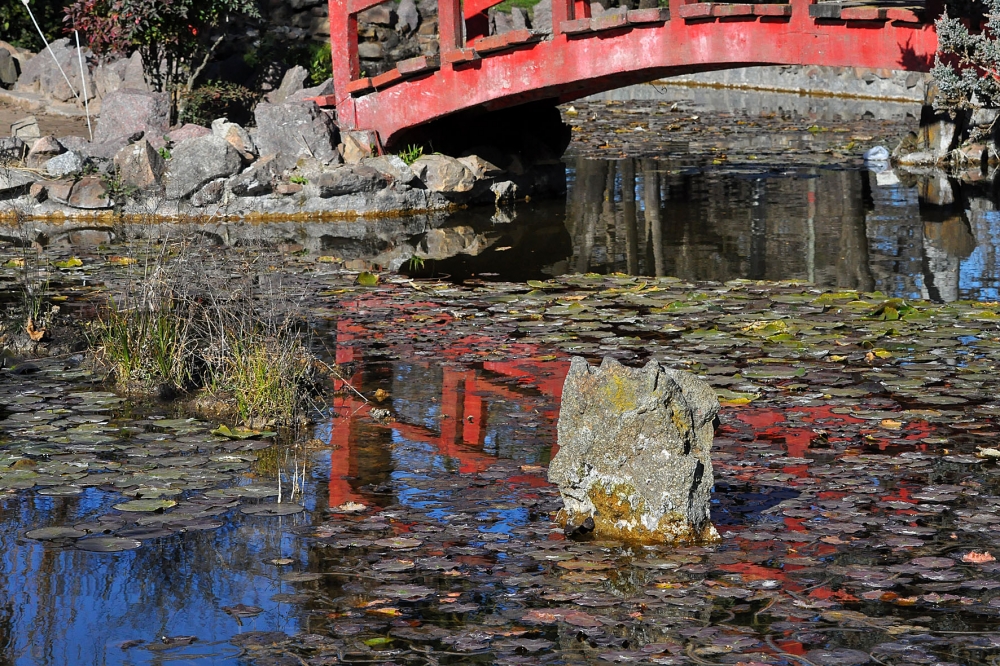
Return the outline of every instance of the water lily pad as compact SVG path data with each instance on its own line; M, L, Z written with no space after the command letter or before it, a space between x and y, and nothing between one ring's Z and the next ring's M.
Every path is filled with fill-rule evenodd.
M83 488L75 485L69 485L65 486L51 486L37 491L39 495L48 496L73 496L81 494L83 492Z
M78 540L75 545L79 549L91 552L110 553L137 549L143 545L141 541L129 538L113 537L93 537Z
M310 572L293 572L291 573L284 574L279 577L283 582L309 582L318 580L322 578L322 574Z
M257 430L248 428L236 427L231 428L225 425L220 425L219 427L211 431L211 434L228 438L240 440L258 437L273 437L279 434L275 431Z
M72 539L77 539L87 536L87 532L82 531L69 527L47 527L28 531L25 535L28 539L43 540Z
M133 512L151 512L160 511L175 506L178 502L168 499L139 499L113 505L115 509L122 511Z
M375 541L375 545L396 549L404 549L415 548L421 545L423 542L418 539L406 537L392 537L390 538L380 539Z
M372 592L377 596L403 600L412 602L422 600L432 596L436 594L435 590L427 587L416 585L401 584L377 588Z
M247 505L240 508L241 513L250 515L271 516L285 516L300 513L304 511L304 507L298 504L290 503L269 503L265 504Z

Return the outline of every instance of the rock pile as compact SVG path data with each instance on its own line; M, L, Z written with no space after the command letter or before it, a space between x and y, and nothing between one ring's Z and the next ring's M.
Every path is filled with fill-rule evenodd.
M255 110L256 127L246 128L220 117L207 128L190 124L170 129L168 95L124 88L108 94L92 142L76 136L61 137L41 136L32 118L14 124L15 136L0 143L5 176L0 181L0 211L16 208L35 216L56 214L79 216L110 208L168 215L205 214L211 215L376 214L441 210L471 202L493 203L499 190L531 195L553 186L551 163L533 171L528 157L495 151L491 161L473 154L457 158L438 154L421 156L410 164L393 155L379 155L372 136L365 132L339 132L330 111L321 108L293 85L283 92L285 102L260 101Z
M642 543L706 542L719 538L709 516L709 498L714 481L710 453L714 435L714 421L720 405L713 388L690 373L664 368L653 360L640 370L627 367L608 357L597 368L590 367L584 358L575 357L564 384L558 427L559 451L550 464L548 479L558 485L564 505L557 518L569 532L592 532L599 537Z

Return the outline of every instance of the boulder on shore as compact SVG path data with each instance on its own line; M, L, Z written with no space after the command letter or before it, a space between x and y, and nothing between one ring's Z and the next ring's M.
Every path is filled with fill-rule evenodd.
M188 197L211 181L232 176L239 172L242 164L242 159L238 151L225 139L214 135L208 135L179 143L173 150L171 158L167 163L164 176L167 199L176 200L183 199Z
M710 521L709 504L713 476L710 452L719 405L714 389L691 373L669 369L652 360L641 369L627 367L608 357L597 367L590 367L586 360L575 356L565 381L558 425L559 450L549 467L548 480L558 485L565 506L557 518L568 531L592 531L599 537L639 543L694 543L717 540L718 534Z
M160 138L169 131L170 107L169 93L163 92L148 92L131 89L121 89L109 94L102 101L101 114L94 133L94 143L103 143L122 137L128 137L141 132L149 139Z
M275 155L280 169L293 167L301 156L312 157L326 164L340 162L340 157L337 148L337 130L331 118L313 102L291 102L280 104L260 102L254 110L257 129L254 139L260 156Z

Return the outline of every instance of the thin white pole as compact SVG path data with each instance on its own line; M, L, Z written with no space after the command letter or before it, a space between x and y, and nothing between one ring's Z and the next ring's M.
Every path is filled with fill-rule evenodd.
M75 39L77 48L81 76L82 96L83 96L89 134L91 143L93 140L93 134L89 112L89 100L84 67L78 31L74 30Z
M29 6L29 0L20 0L27 10L30 17L49 53L70 89L73 95L79 100L79 95L75 90L70 82L68 77L62 68L57 59L32 12Z

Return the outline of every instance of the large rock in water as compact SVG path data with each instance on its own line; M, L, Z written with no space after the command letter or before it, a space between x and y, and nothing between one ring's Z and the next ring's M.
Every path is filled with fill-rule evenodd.
M592 524L596 536L640 543L706 542L720 538L709 517L709 495L714 482L710 452L719 405L714 389L690 373L664 368L653 360L641 369L627 368L611 358L605 358L600 367L591 368L583 358L574 357L565 381L558 425L559 450L549 467L548 480L558 485L565 506L557 519L569 528Z

